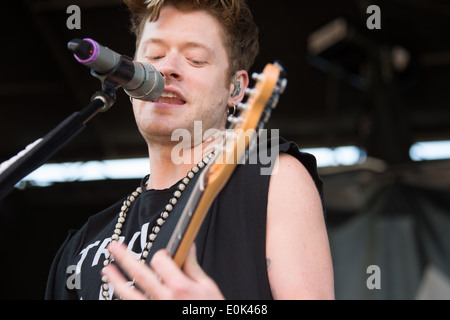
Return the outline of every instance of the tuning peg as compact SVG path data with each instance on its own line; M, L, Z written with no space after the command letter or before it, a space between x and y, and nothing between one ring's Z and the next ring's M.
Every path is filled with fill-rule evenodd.
M241 102L236 105L237 109L237 110L241 111L245 111L249 109L250 107L251 106L247 103L243 103Z
M257 93L257 89L251 88L246 88L245 93L245 95L249 96L253 95Z
M278 95L280 94L274 94L268 104L273 109L275 109L279 101L280 96Z
M287 82L288 82L286 78L280 78L277 84L276 89L280 94L283 94L287 86Z
M231 115L229 116L228 116L227 120L230 124L235 125L236 125L243 121L243 118L241 117L236 117L232 115Z
M271 116L271 109L266 108L264 112L262 120L263 124L266 124L269 120Z
M252 74L252 79L256 81L263 81L265 77L265 75L264 74L256 73L256 72Z

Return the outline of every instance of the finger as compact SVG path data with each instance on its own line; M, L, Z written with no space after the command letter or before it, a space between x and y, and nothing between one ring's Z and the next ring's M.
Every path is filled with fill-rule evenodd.
M142 293L134 289L130 285L117 268L113 265L110 265L102 269L102 274L106 276L108 283L114 287L114 295L124 300L142 300L147 299Z
M199 285L205 290L202 294L205 294L200 298L205 300L205 296L208 299L224 299L223 295L217 285L207 274L199 264L197 259L197 255L196 246L194 242L189 251L188 255L184 264L183 269L186 275Z
M158 277L146 264L138 261L130 255L128 253L124 245L123 245L114 242L109 245L108 249L114 257L115 262L119 264L126 274L132 279L134 279L137 285L141 289L142 289L147 295L159 300L159 296L164 294L167 289L163 286Z
M190 249L190 251L183 267L183 272L164 249L156 252L153 257L151 263L152 268L160 275L163 282L169 291L171 299L223 299L223 296L214 281L206 275L206 274L201 268L197 261L195 247Z
M168 254L167 250L163 249L156 252L153 257L150 263L151 266L160 277L163 282L169 287L174 288L180 288L188 280L184 274L178 266Z
M197 258L196 247L195 243L193 243L189 251L188 255L184 264L183 267L184 272L191 278L193 279L197 279L202 278L207 276L201 267L198 263Z

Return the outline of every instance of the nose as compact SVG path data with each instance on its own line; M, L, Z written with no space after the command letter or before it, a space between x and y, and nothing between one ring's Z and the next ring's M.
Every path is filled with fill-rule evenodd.
M178 81L182 79L181 70L180 70L177 58L175 55L167 55L159 65L157 69L165 79L165 82L172 80L176 80Z

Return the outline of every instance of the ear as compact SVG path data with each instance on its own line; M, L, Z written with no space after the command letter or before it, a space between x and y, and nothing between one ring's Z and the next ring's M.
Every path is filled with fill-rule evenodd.
M249 84L249 77L247 71L243 70L239 70L241 71L237 71L235 76L232 81L230 85L230 95L228 101L228 106L231 107L236 105L243 100L245 93L245 91ZM238 87L238 86L240 85L240 91Z

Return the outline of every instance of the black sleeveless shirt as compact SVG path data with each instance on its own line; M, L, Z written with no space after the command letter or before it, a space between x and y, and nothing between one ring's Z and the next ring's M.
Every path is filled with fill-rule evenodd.
M199 263L207 274L216 282L226 299L242 299L263 300L272 299L266 265L265 245L266 241L266 224L267 204L270 175L261 173L270 165L265 166L259 161L255 164L249 163L239 164L228 182L214 201L196 238L197 256ZM101 270L105 259L106 247L109 244L124 198L111 207L89 218L80 230L71 232L59 250L52 265L47 284L46 299L99 299L101 295ZM133 202L122 229L120 240L128 245L128 250L138 258L156 221L177 188L178 183L166 190L144 190L144 178L142 182L143 193ZM199 175L197 174L187 186L175 207L161 229L150 252L147 263L158 249L165 248L183 208ZM297 145L280 138L278 151L292 154L307 168L315 182L322 197L322 183L317 173L316 160L312 155L300 152Z

